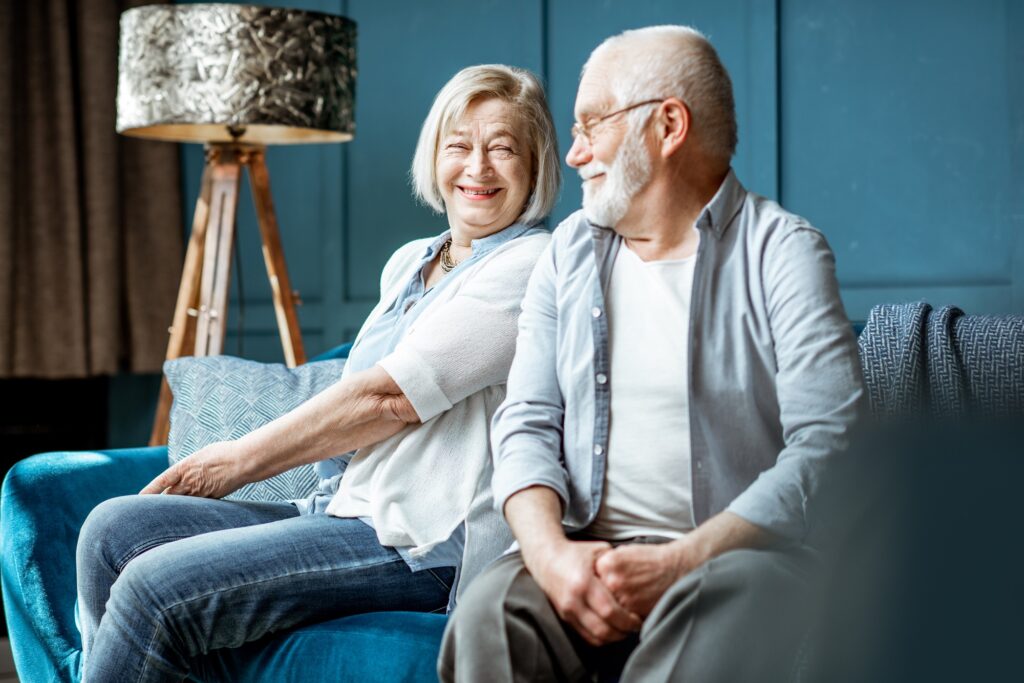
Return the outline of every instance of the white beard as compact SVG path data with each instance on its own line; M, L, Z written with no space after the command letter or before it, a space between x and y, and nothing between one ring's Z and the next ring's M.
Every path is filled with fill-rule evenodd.
M585 182L583 186L583 208L586 218L594 225L613 229L626 214L634 196L648 183L651 171L650 157L644 142L643 127L630 125L626 133L614 160L610 166L594 160L578 170L584 180L602 172L606 175L601 186L595 188L592 183Z

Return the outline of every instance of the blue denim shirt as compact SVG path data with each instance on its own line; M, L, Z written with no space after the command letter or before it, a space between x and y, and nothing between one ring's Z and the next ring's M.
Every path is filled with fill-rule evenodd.
M829 464L846 450L852 429L866 406L855 339L839 297L832 254L822 234L775 203L746 191L731 172L694 224L701 237L695 265L689 327L689 341L690 441L694 515L697 525L726 508L761 528L793 541L806 542L815 520L813 507ZM495 415L492 432L494 499L499 509L516 492L533 485L549 486L563 499L563 525L569 533L587 528L600 509L608 442L610 394L617 378L610 376L605 292L622 238L613 231L593 226L577 211L556 228L552 242L534 270L523 304L516 353L508 382L507 397Z

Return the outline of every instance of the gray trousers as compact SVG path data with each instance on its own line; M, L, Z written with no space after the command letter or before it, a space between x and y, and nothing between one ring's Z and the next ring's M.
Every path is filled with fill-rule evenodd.
M444 682L513 681L519 682L611 680L622 669L621 682L685 681L691 683L793 680L800 644L806 632L813 600L809 598L813 557L809 551L736 550L714 558L672 585L645 621L638 638L600 648L592 647L560 620L550 602L527 571L518 552L502 557L473 582L461 599L445 631L438 667L439 678Z

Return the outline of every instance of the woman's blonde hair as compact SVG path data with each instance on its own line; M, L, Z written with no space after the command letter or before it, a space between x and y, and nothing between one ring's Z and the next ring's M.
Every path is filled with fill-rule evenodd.
M510 104L527 135L525 142L530 148L532 161L532 190L519 221L533 225L548 215L557 199L561 181L561 174L556 135L543 88L538 78L524 69L495 64L468 67L458 72L438 93L421 130L411 168L412 183L415 196L441 214L445 209L436 176L436 160L441 140L463 117L467 109L474 101L494 97Z

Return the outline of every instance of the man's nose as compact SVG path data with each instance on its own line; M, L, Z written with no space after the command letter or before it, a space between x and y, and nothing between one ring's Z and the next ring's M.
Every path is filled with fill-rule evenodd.
M584 135L580 134L575 137L566 157L566 161L569 166L573 168L577 168L586 164L592 159L592 151L589 143Z

